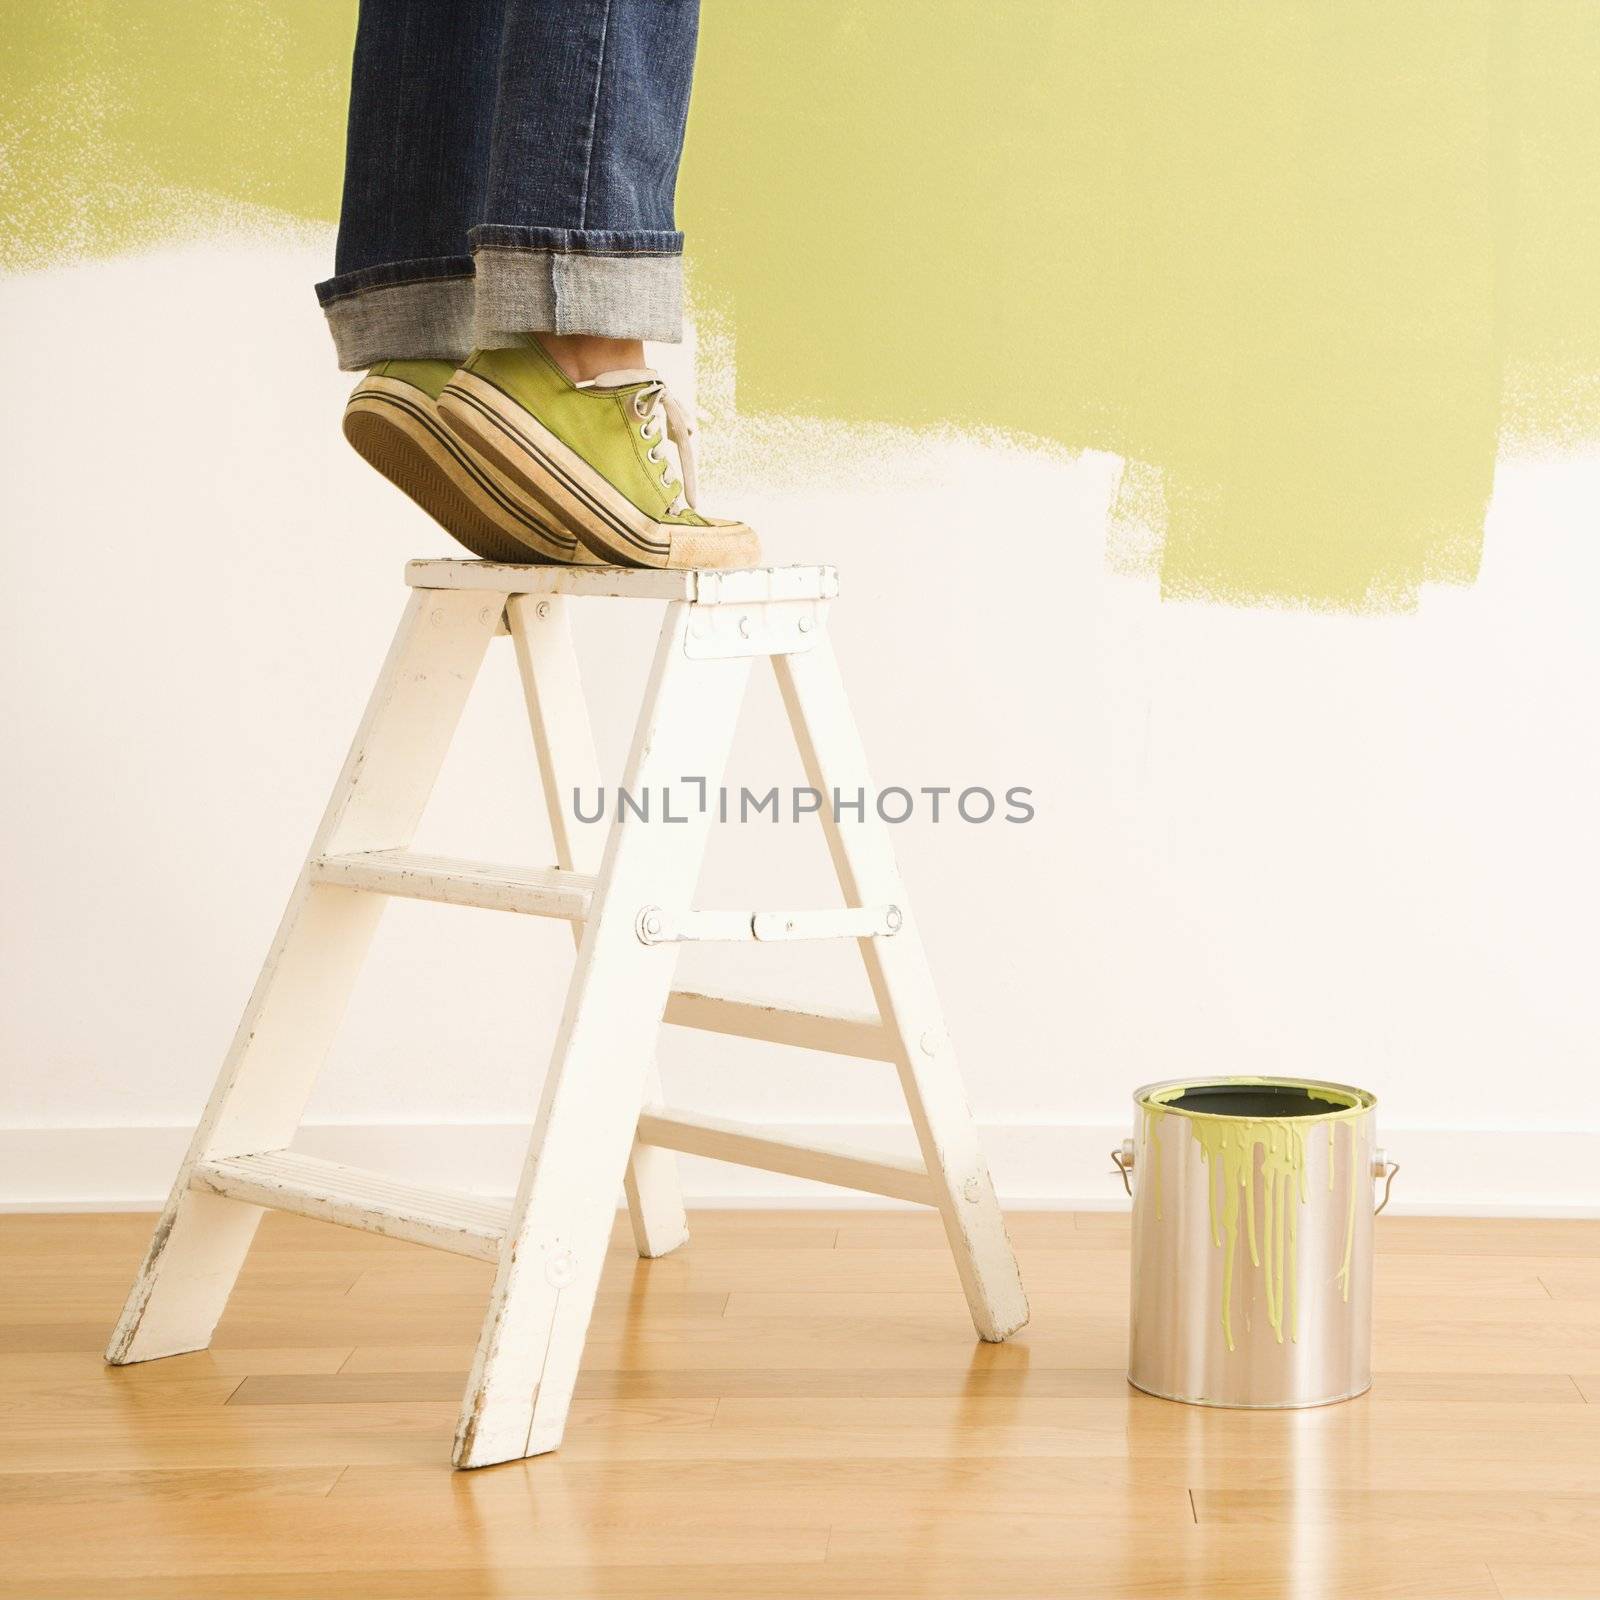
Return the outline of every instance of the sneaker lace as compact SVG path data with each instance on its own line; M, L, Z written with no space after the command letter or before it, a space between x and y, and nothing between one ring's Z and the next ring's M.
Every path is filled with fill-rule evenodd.
M639 434L649 445L645 459L659 471L662 490L673 495L667 511L675 515L692 508L697 497L696 468L693 441L696 425L687 410L676 400L657 371L641 368L610 371L579 383L578 388L601 390L641 385L631 398L632 409L639 422ZM676 449L678 468L676 475L664 451L668 442Z

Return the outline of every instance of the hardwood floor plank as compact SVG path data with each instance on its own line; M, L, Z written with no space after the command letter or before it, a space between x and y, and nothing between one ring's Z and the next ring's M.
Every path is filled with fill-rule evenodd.
M430 1569L538 1564L626 1567L760 1560L821 1562L827 1552L828 1530L819 1526L742 1525L732 1514L635 1525L568 1505L542 1516L526 1505L485 1514L455 1503L425 1515L418 1505L387 1508L376 1502L361 1503L368 1533L358 1546L350 1538L349 1501L264 1499L250 1503L251 1538L239 1538L238 1513L207 1500L185 1504L182 1527L164 1520L143 1529L85 1523L80 1507L22 1507L7 1516L15 1551L7 1572L10 1579L71 1574L88 1562L131 1576L161 1574L179 1565L191 1572L273 1572L286 1564L350 1573L397 1564Z
M1600 1256L1600 1220L1423 1217L1386 1215L1375 1229L1376 1250L1380 1257L1392 1253L1416 1253L1438 1256L1467 1254L1595 1259Z
M233 1504L266 1496L327 1496L345 1471L341 1466L263 1468L187 1468L111 1471L55 1471L0 1474L0 1504L88 1507L113 1507L128 1502L153 1506L204 1499Z
M1600 1250L1596 1256L1590 1259L1565 1258L1554 1260L1543 1258L1536 1259L1541 1285L1552 1298L1600 1300Z
M245 1378L229 1397L228 1404L235 1406L296 1404L339 1405L418 1401L458 1401L466 1381L466 1369L456 1372L344 1373L259 1375Z
M1600 1589L1596 1564L1592 1561L1564 1565L1535 1559L1526 1561L1492 1561L1489 1565L1491 1574L1497 1586L1499 1600L1594 1600Z
M1451 1490L1355 1490L1318 1483L1305 1492L1201 1490L1194 1495L1199 1524L1257 1529L1282 1526L1314 1542L1329 1533L1359 1529L1363 1541L1379 1536L1448 1544L1455 1553L1496 1560L1537 1558L1554 1562L1600 1560L1600 1494Z
M519 1496L542 1493L553 1480L566 1492L606 1505L654 1503L669 1515L679 1500L711 1505L733 1496L752 1507L798 1505L823 1511L831 1522L877 1507L886 1515L904 1516L946 1505L1050 1514L1078 1496L1149 1497L1146 1504L1189 1511L1181 1465L1104 1460L973 1458L871 1458L765 1459L754 1472L747 1462L716 1457L678 1462L669 1475L649 1460L567 1459L563 1454L554 1459L515 1463L471 1481L472 1494ZM427 1468L411 1466L351 1466L332 1493L403 1498L412 1494L437 1495L437 1483Z
M1081 1577L1072 1563L945 1562L935 1568L894 1559L832 1560L819 1564L754 1563L608 1570L545 1565L433 1571L386 1570L351 1574L290 1572L229 1577L185 1572L118 1583L118 1600L260 1600L484 1600L488 1596L535 1600L861 1600L968 1600L981 1593L1009 1600L1218 1600L1219 1591L1203 1571L1163 1574L1153 1586L1132 1572L1122 1580L1098 1568ZM1262 1577L1235 1575L1225 1593L1229 1600L1282 1600L1286 1594L1305 1594L1319 1600L1500 1600L1486 1565L1474 1562L1445 1562L1430 1575L1401 1575L1385 1570L1277 1571ZM0 1580L0 1600L105 1600L103 1591L70 1579L10 1589Z
M889 1530L839 1534L830 1543L829 1568L838 1575L849 1570L858 1584L871 1575L885 1586L856 1592L896 1597L933 1596L948 1600L985 1593L1003 1594L1010 1600L1137 1596L1147 1600L1270 1600L1302 1595L1321 1600L1500 1600L1486 1563L1440 1549L1398 1565L1395 1550L1353 1547L1310 1550L1284 1539L1250 1540L1229 1529L1218 1542L1182 1525L1146 1530L1146 1537L1119 1557L1052 1534L1047 1518L1038 1520L1033 1529L1002 1522L985 1534L960 1524L917 1530L925 1536L919 1543ZM1008 1558L986 1564L965 1542L969 1532L1009 1550Z

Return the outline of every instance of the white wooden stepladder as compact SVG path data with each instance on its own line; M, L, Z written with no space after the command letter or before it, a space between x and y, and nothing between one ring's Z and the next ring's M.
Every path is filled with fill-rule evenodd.
M410 600L336 788L106 1355L126 1365L208 1346L265 1208L280 1209L488 1260L498 1268L460 1416L453 1460L472 1468L549 1451L560 1444L621 1185L641 1256L662 1256L689 1237L672 1151L701 1154L938 1208L978 1335L1000 1341L1027 1322L1027 1305L920 942L873 792L825 625L837 575L828 567L646 572L432 560L409 564ZM386 899L395 895L569 919L578 935L577 958L516 1198L507 1203L414 1186L289 1150ZM819 809L847 909L785 912L691 910L713 807L666 828L619 811L596 862L571 824L568 797L598 788L597 766L565 607L569 596L668 601L622 787L635 797L701 776L711 792L720 784L752 658L770 658L810 785L823 795L868 796L864 808ZM920 1162L802 1146L751 1128L662 1106L653 1045L661 1021L894 1064L921 1150ZM559 860L554 868L526 869L411 853L408 848L491 638L504 631L514 639ZM880 1014L853 1017L672 989L676 944L687 938L782 940L819 937L857 939Z

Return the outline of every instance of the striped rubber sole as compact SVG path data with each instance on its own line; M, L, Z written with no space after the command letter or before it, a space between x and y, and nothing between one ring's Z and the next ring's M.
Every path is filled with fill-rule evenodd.
M486 560L515 564L573 564L593 561L574 536L470 450L440 419L432 396L410 384L371 374L353 392L344 412L343 433L359 455L417 504L473 554Z
M601 562L651 568L728 568L757 565L761 555L755 533L740 523L719 523L704 527L658 522L630 502L607 479L502 390L473 373L459 370L442 391L438 404L441 419L463 443L551 513L560 526L577 537Z

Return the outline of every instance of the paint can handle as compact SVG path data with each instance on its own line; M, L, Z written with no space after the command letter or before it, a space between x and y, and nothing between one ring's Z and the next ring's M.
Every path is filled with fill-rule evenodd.
M1372 1173L1374 1180L1381 1178L1385 1180L1382 1200L1375 1209L1374 1215L1381 1214L1389 1202L1394 1179L1400 1168L1399 1164L1387 1160L1386 1153L1380 1149L1373 1152Z
M1123 1141L1122 1145L1110 1152L1111 1158L1121 1178L1128 1196L1132 1198L1130 1174L1134 1165L1134 1141L1130 1139Z

